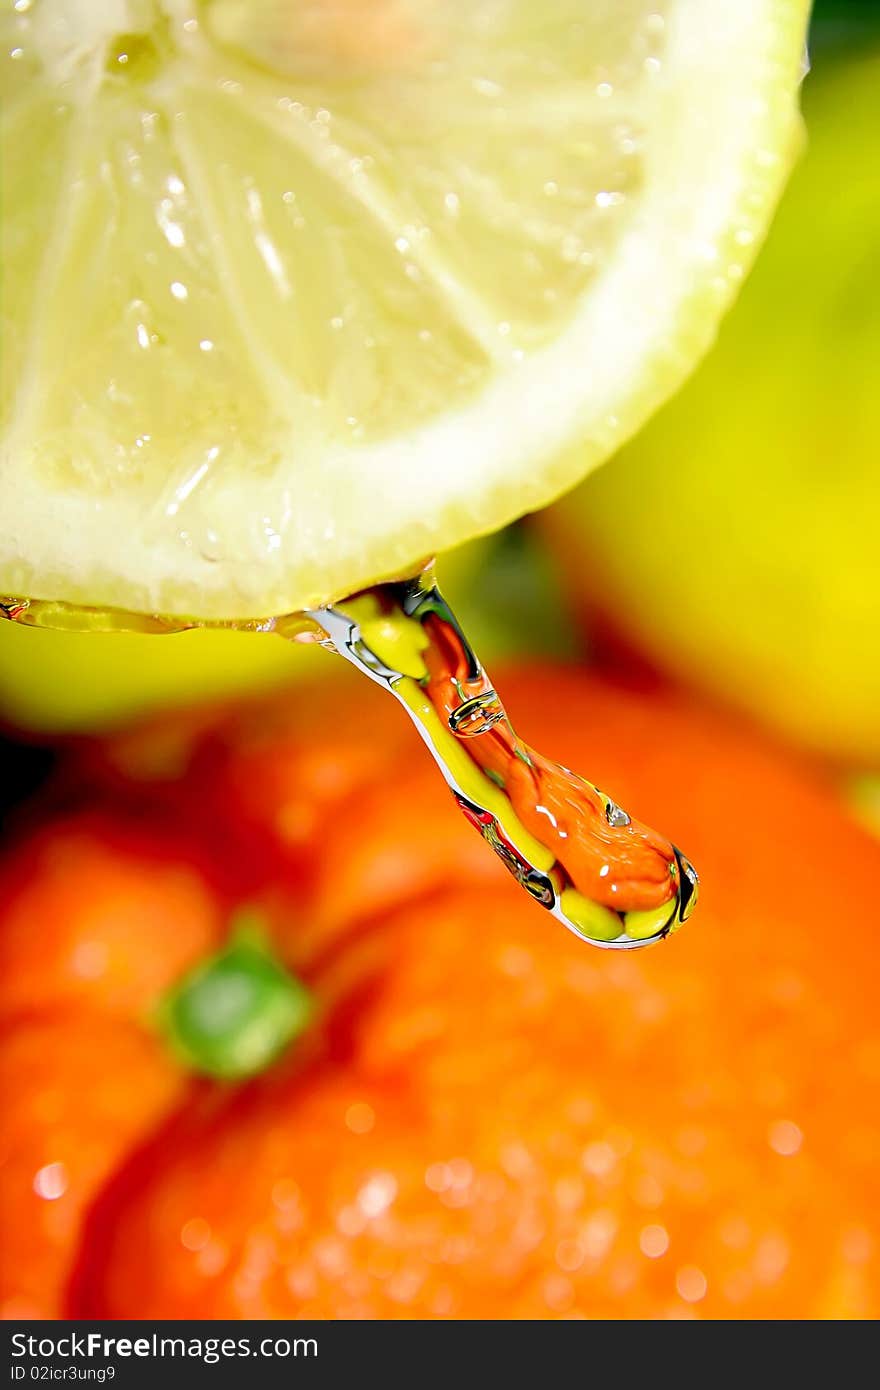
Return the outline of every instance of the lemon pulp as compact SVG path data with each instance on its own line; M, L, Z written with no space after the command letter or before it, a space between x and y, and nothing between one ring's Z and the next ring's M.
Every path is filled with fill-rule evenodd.
M0 591L73 603L228 619L313 607L543 504L610 452L679 381L705 348L752 255L781 186L797 122L795 97L807 5L792 0L455 0L4 0L0 16L4 182Z

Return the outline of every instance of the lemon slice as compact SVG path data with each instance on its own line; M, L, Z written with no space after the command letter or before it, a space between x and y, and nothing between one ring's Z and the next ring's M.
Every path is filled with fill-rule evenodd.
M807 4L799 0L329 0L2 0L3 320L0 591L77 603L225 619L309 607L411 567L422 558L546 503L616 447L697 361L754 253L785 176L798 127L796 104Z

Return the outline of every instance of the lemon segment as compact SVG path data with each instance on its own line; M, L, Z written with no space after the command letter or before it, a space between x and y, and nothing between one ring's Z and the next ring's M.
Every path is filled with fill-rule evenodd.
M575 0L327 0L3 0L1 12L4 296L0 380L0 591L35 598L222 619L296 611L352 592L551 500L620 444L697 361L754 254L785 177L798 130L796 95L808 5L799 0Z

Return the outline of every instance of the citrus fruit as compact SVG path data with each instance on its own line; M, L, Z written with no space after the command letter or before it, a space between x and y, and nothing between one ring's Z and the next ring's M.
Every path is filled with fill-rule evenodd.
M869 1318L880 1312L878 1131L880 1055L871 934L842 950L847 924L870 921L880 869L880 844L859 827L816 774L727 717L673 693L644 694L559 667L533 665L507 674L504 686L515 721L554 753L595 772L692 846L705 873L699 925L657 950L612 957L588 950L532 905L449 805L446 792L384 695L352 675L330 689L306 686L197 725L177 718L80 748L63 772L68 810L9 847L0 865L0 1058L8 1144L0 1165L5 1238L1 1301L9 1315L58 1317ZM283 1056L245 1083L225 1079L260 1034L270 1059L305 987L313 1007ZM243 960L235 923L245 902L267 943L254 972ZM225 996L226 1037L200 989L235 985L244 1009ZM156 756L176 743L178 765L157 776Z
M411 567L422 558L547 502L621 442L698 359L753 255L779 193L799 131L796 104L807 0L547 0L441 4L434 0L325 0L308 6L280 0L4 0L2 11L5 302L2 410L0 589L22 596L128 610L231 618L304 609Z
M158 994L213 947L223 924L223 908L197 864L182 857L183 837L171 839L154 827L122 826L118 816L85 813L49 823L4 860L0 874L0 960L4 969L0 1005L0 1074L8 1103L0 1167L0 1218L5 1256L0 1273L0 1302L3 1318L58 1315L63 1290L73 1270L84 1209L129 1151L175 1111L190 1083L160 1039L142 1025Z
M815 69L804 87L809 146L783 201L761 260L708 358L691 382L614 461L545 517L572 591L661 669L700 686L813 749L860 764L880 765L880 660L877 537L880 532L880 470L876 467L880 412L875 366L880 356L880 285L876 249L880 235L880 169L874 155L880 131L880 45Z

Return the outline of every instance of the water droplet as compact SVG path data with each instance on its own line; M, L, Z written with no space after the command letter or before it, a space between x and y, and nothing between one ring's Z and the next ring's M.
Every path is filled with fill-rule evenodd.
M37 1196L48 1201L53 1201L62 1197L67 1190L69 1182L68 1174L65 1164L61 1162L52 1162L38 1169L33 1178L33 1189Z
M207 1221L200 1217L193 1217L187 1221L181 1229L180 1242L187 1250L196 1253L204 1249L208 1244L211 1238L211 1228Z
M358 1193L357 1204L362 1213L369 1218L374 1218L383 1214L393 1202L397 1194L397 1182L393 1175L388 1173L379 1173L370 1178Z
M174 206L171 199L161 199L156 209L156 220L170 246L175 249L181 249L186 243L186 237L182 226L173 218Z
M352 1133L360 1135L369 1133L375 1125L375 1113L371 1106L365 1102L355 1102L348 1107L345 1114L345 1124Z
M587 1146L582 1157L582 1163L585 1170L592 1176L600 1178L608 1176L613 1170L616 1165L616 1156L610 1144L603 1141L597 1141Z
M682 1299L689 1303L699 1302L705 1297L708 1287L708 1282L702 1270L693 1265L685 1265L677 1271L675 1282L677 1292Z
M793 1121L782 1119L771 1124L768 1131L768 1142L773 1151L782 1156L793 1156L800 1151L803 1141L803 1132Z
M313 610L308 616L324 630L328 643L366 675L392 692L417 724L461 810L525 890L573 933L602 947L630 949L661 939L685 920L696 900L697 878L691 866L669 842L665 844L592 784L530 749L515 735L502 702L428 570L413 580L378 586L332 608ZM617 1164L611 1145L595 1143L584 1152L585 1170L600 1178ZM581 883L572 868L576 847L590 846L591 878Z
M210 563L217 563L223 558L224 550L220 535L213 528L207 527L199 543L199 551L203 558Z
M780 1279L788 1265L790 1256L789 1246L784 1238L778 1233L772 1232L766 1235L758 1242L753 1262L753 1272L757 1280L766 1285L773 1285Z
M669 1237L665 1227L659 1224L649 1224L644 1227L640 1233L639 1242L640 1249L645 1256L652 1259L660 1258L666 1253L669 1247Z
M595 1259L600 1259L606 1254L613 1244L618 1228L617 1218L610 1210L601 1208L592 1214L583 1227L581 1237L587 1255Z
M580 1241L570 1239L559 1242L555 1254L556 1262L562 1270L568 1273L574 1272L582 1266L585 1258L585 1250Z

